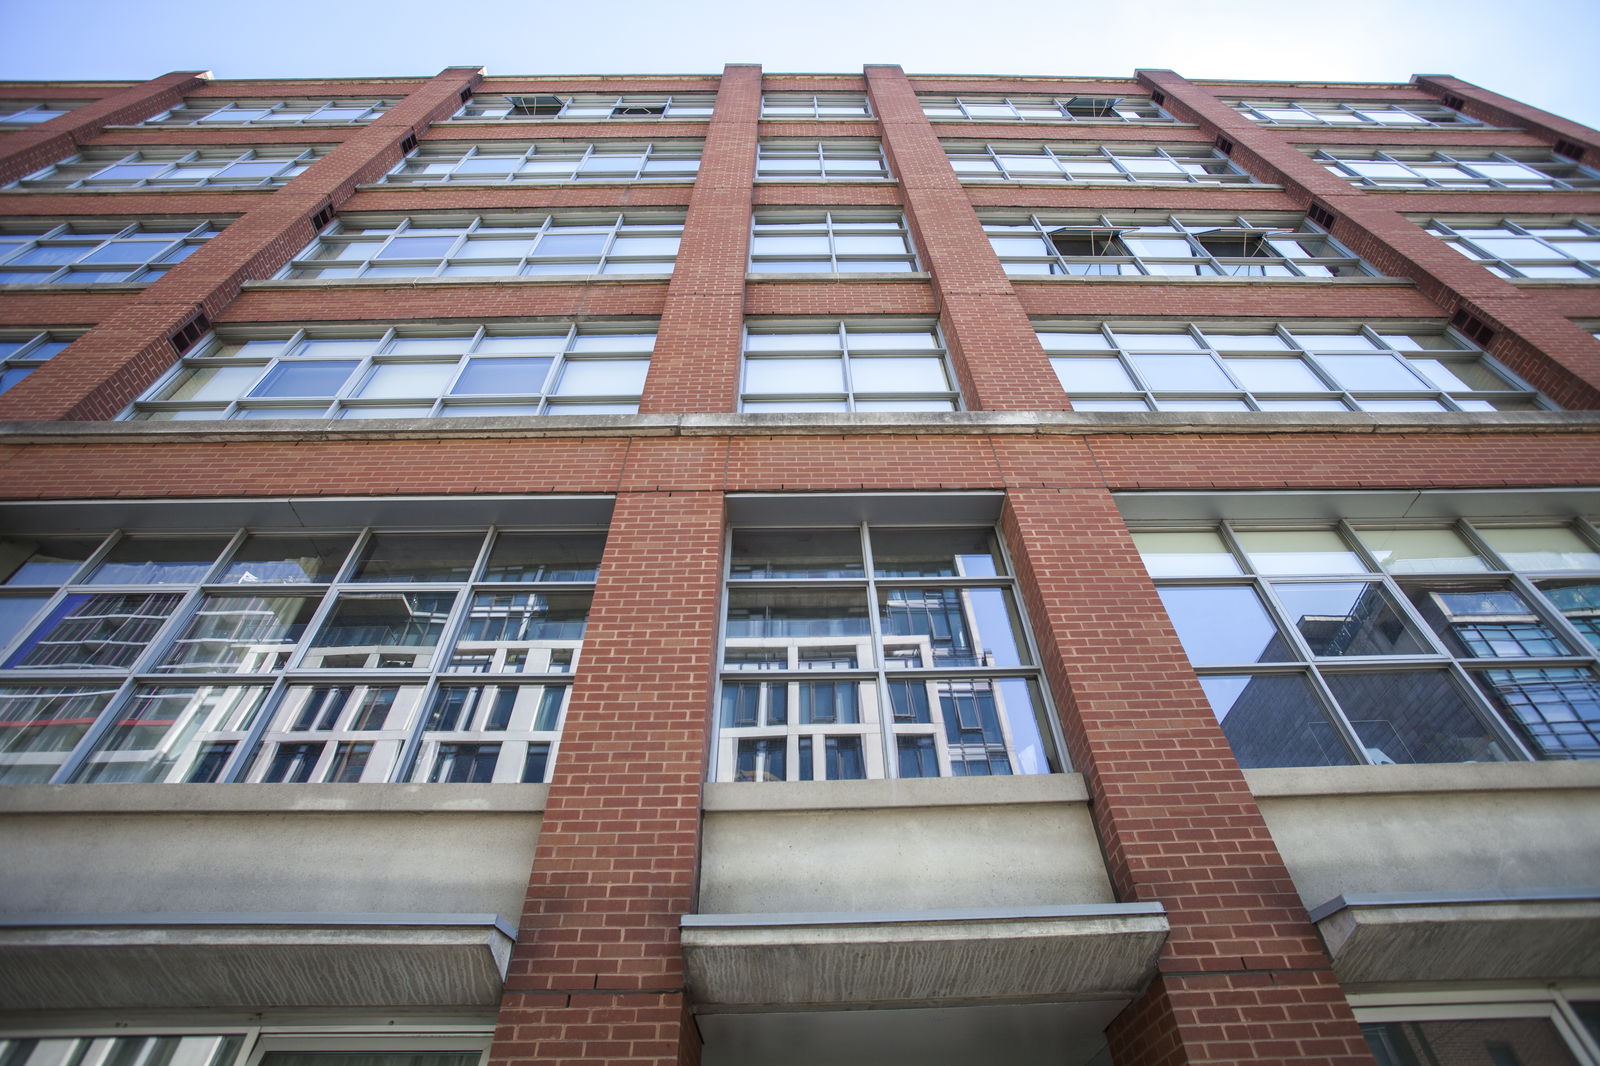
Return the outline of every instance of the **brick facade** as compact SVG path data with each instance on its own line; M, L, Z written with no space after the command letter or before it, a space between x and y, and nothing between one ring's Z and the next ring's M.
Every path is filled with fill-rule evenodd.
M1317 144L1577 145L1593 165L1600 135L1444 75L1401 87L1291 87L1295 97L1446 102L1500 130L1281 129L1254 123L1225 102L1234 89L1147 70L1128 80L918 78L886 65L846 77L776 75L733 64L719 77L500 79L464 67L405 82L248 84L248 95L385 95L398 103L367 126L260 130L259 143L325 143L330 152L276 191L0 192L0 213L13 220L152 216L231 220L221 235L145 289L10 288L0 294L5 329L81 329L72 345L1 397L0 497L14 501L603 494L616 502L491 1051L493 1064L697 1064L701 1045L679 945L679 917L697 911L702 796L710 728L727 494L995 492L1073 770L1080 773L1116 900L1164 905L1171 931L1148 987L1106 1030L1116 1066L1218 1063L1360 1063L1372 1061L1324 947L1117 510L1113 493L1559 488L1592 486L1600 466L1600 303L1595 285L1517 285L1465 260L1411 219L1431 213L1600 215L1600 192L1398 192L1359 188L1329 173L1302 149ZM535 319L658 324L639 418L567 423L528 418L387 422L110 422L181 356L172 337L195 319L235 327L353 322L506 323ZM1489 353L1568 413L1357 416L1074 413L1032 329L1031 318L1447 322L1460 311L1483 325ZM673 278L268 283L313 236L319 211L467 214L665 208L687 212ZM1349 281L1009 277L983 233L979 209L1278 212L1329 211L1332 235L1387 277ZM874 316L938 323L968 415L736 418L744 319ZM690 183L379 185L414 137L426 141L704 141L699 178ZM955 139L1232 146L1228 158L1263 185L962 183L942 144ZM921 271L910 276L746 277L754 207L873 207L904 212ZM10 181L88 145L202 145L241 137L192 127L123 129L188 97L239 98L246 88L184 72L121 88L34 130L0 134L0 178ZM709 122L443 123L472 92L716 93ZM917 93L1147 95L1154 91L1179 125L932 123ZM757 141L763 138L880 138L895 181L755 180ZM762 92L853 92L870 100L873 119L763 121Z

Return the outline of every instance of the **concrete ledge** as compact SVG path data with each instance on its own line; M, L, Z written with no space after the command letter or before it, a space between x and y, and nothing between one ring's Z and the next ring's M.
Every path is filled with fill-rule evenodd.
M23 785L0 788L0 812L13 814L250 813L537 813L544 809L549 786L541 784L236 784L133 784Z
M504 416L354 420L305 419L206 421L0 422L0 431L11 444L221 442L417 439L432 440L580 437L696 436L729 437L900 435L933 436L994 435L1059 436L1356 434L1449 435L1600 433L1600 413L1587 411L1392 413L1340 412L1084 412L1063 410L1018 412L749 413Z
M1280 798L1331 795L1361 795L1573 789L1600 789L1600 761L1547 761L1537 762L1425 764L1254 769L1245 771L1246 781L1257 798Z
M372 1007L491 1007L498 1002L516 931L492 914L237 914L0 916L0 1010L66 1009Z
M1335 973L1347 984L1426 981L1589 980L1600 978L1600 888L1507 896L1493 893L1342 895L1310 911L1332 956Z
M704 786L703 807L706 812L840 810L906 807L954 807L1087 802L1088 796L1081 773L979 777L975 778L871 780L811 782L711 783Z
M1072 997L1131 1000L1155 973L1157 958L1170 928L1159 904L1108 904L1078 906L928 911L773 914L684 915L681 923L688 987L698 1009L773 1007L804 1009L923 1006Z

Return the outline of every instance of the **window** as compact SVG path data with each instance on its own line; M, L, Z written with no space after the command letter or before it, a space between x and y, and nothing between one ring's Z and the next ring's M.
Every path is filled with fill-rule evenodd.
M1476 121L1440 104L1423 101L1380 101L1367 103L1318 100L1311 101L1233 101L1232 106L1254 121L1266 124L1421 126L1454 125L1479 125Z
M1173 119L1165 113L1148 97L1085 96L1009 96L991 95L943 96L919 94L924 113L933 121L991 121L1125 123L1174 123Z
M25 331L21 332L0 332L0 393L4 393L65 348L74 339L55 331L38 332Z
M1465 149L1461 150L1336 148L1313 151L1311 156L1332 173L1356 185L1394 189L1451 188L1482 189L1567 189L1600 187L1600 174L1551 152L1535 150L1494 151Z
M878 141L860 139L822 142L810 141L764 140L758 144L757 178L781 179L885 179L889 177L888 168Z
M522 781L531 767L542 777L553 755L570 680L577 664L604 534L593 529L558 532L497 528L493 531L255 530L229 534L133 533L12 537L0 545L0 725L0 782L259 782Z
M1600 999L1593 987L1549 988L1444 992L1430 989L1411 994L1364 994L1351 997L1363 1034L1378 1066L1572 1066L1600 1065Z
M763 95L761 118L766 119L858 119L870 117L872 113L865 94L827 93L772 92Z
M946 150L952 166L963 181L990 180L1036 181L1053 180L1124 183L1172 182L1191 183L1253 183L1253 179L1233 166L1225 157L1207 145L1146 146L1134 145L1103 146L1068 142L1053 143L949 144Z
M701 148L700 142L623 143L609 142L598 144L547 141L534 144L493 143L478 146L428 141L412 151L383 181L393 183L445 182L502 183L585 181L623 182L641 180L692 181L698 168Z
M451 121L517 120L568 120L572 121L637 120L704 120L710 118L715 100L715 93L688 93L665 95L625 95L585 93L581 94L537 94L515 95L475 94Z
M903 528L875 525L781 529L737 527L731 532L722 672L717 711L719 734L713 778L722 781L825 780L892 777L981 776L1059 771L1042 686L1004 553L992 528Z
M219 333L202 342L124 415L143 420L314 418L400 418L554 414L627 414L636 412L656 334L638 328L556 323L522 327L364 327Z
M1175 217L1157 213L1110 215L1069 213L1020 215L985 212L981 216L991 243L1009 275L1044 274L1086 276L1137 275L1220 277L1359 277L1376 273L1301 215L1188 215Z
M751 251L750 270L755 273L822 272L907 272L916 270L916 260L902 214L883 210L787 211L765 209L755 212Z
M959 395L954 387L936 328L926 323L878 323L795 321L751 321L746 329L741 410L753 413L799 412L952 411L959 407Z
M1238 522L1186 528L1150 527L1134 535L1174 625L1240 763L1245 767L1600 758L1600 547L1594 528L1582 522L1510 525L1485 521L1436 523L1372 520L1292 526Z
M1204 322L1196 324L1035 325L1039 338L1076 410L1441 412L1448 411L1533 410L1553 406L1452 330L1407 324L1356 326Z
M29 103L12 100L0 101L0 128L23 128L49 121L83 105L84 101L54 101L39 103Z
M142 1066L149 1064L180 1064L184 1066L320 1066L478 1066L485 1057L490 1038L487 1032L464 1027L407 1032L391 1029L365 1034L346 1024L326 1031L305 1027L212 1027L196 1032L194 1026L184 1026L177 1032L131 1033L124 1029L66 1034L55 1031L36 1036L19 1034L0 1037L0 1061L20 1066L78 1066L90 1063Z
M1426 223L1426 228L1464 256L1483 264L1490 272L1509 279L1593 279L1600 276L1600 225L1579 218L1506 218L1483 220L1454 220L1434 218Z
M35 284L74 285L154 281L222 229L220 224L188 220L135 222L101 220L58 224L13 223L0 227L0 285Z
M527 212L518 216L462 217L343 217L322 233L279 276L292 279L324 279L621 274L670 274L682 234L683 214L630 213L626 215L565 213L542 217Z
M322 149L301 147L273 147L241 151L233 148L188 150L180 149L148 149L122 155L95 150L75 155L23 178L8 188L15 190L109 190L208 186L238 188L277 187L303 172L324 153Z
M295 99L291 100L192 100L146 121L143 125L182 126L305 124L310 125L350 125L371 122L391 106L393 101L366 99Z

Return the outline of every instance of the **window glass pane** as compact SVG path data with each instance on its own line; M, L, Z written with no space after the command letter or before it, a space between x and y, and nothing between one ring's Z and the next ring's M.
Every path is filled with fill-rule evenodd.
M1303 675L1297 674L1202 676L1201 684L1241 766L1247 769L1259 767L1345 765L1355 761Z
M1541 588L1544 593L1595 650L1600 650L1600 581L1585 580L1579 581L1545 583Z
M1080 392L1122 392L1137 391L1137 387L1117 358L1058 358L1050 360L1064 390L1070 394Z
M1230 389L1234 387L1223 372L1210 357L1202 354L1190 355L1136 355L1128 357L1149 388L1163 390L1216 389Z
M170 584L195 582L202 578L227 542L222 538L178 538L126 537L116 542L87 580L92 584Z
M880 588L879 597L886 662L895 667L999 667L1021 665L1031 662L1021 631L1020 619L1007 589L914 588Z
M473 672L494 671L541 673L571 671L574 652L583 638L591 597L589 592L555 593L529 592L507 590L476 594L448 669Z
M1154 577L1227 576L1242 573L1241 568L1218 534L1211 531L1190 532L1146 532L1133 534L1134 541L1140 552L1147 571Z
M354 542L354 535L308 536L280 536L256 535L248 537L235 553L219 577L220 582L245 584L326 582L333 579Z
M457 363L451 362L418 364L406 363L377 365L356 392L359 396L371 398L434 397L443 392L456 370Z
M864 574L860 536L857 530L810 530L777 532L740 529L732 533L730 578L833 578L860 577Z
M531 582L594 581L605 542L605 534L554 534L507 533L497 536L481 580L492 582Z
M1254 590L1244 586L1161 587L1159 593L1186 652L1194 665L1283 661L1295 658L1293 651L1279 633Z
M1242 532L1236 536L1258 572L1267 575L1353 574L1366 572L1366 568L1334 530Z
M371 582L432 581L463 581L469 578L483 540L482 534L375 534L370 538L357 563L350 580Z
M103 685L32 685L0 688L0 784L35 784L47 782L82 736L105 708L118 688L116 682Z
M1477 554L1453 529L1361 529L1359 537L1386 571L1398 574L1484 571L1488 566Z
M555 392L561 396L587 395L604 396L636 396L641 395L649 364L643 360L587 360L566 362Z
M746 391L752 393L798 393L803 394L844 392L842 359L815 358L795 359L771 358L755 358L746 360Z
M204 599L157 669L163 673L256 672L280 669L303 636L321 597L296 596L214 595Z
M1408 391L1425 389L1429 387L1410 371L1405 361L1386 355L1356 356L1334 355L1321 355L1318 360L1340 386L1352 390L1401 390Z
M1577 1062L1550 1020L1543 1018L1519 1018L1497 1019L1454 1018L1445 1020L1396 1022L1361 1025L1362 1032L1379 1066L1577 1066Z
M1417 638L1389 601L1378 584L1369 582L1333 582L1329 583L1274 583L1273 588L1292 621L1316 656L1360 656L1428 654L1433 650Z
M850 369L853 388L857 392L943 391L950 388L942 360L937 358L880 358L852 358Z
M1246 389L1259 392L1326 392L1327 386L1299 359L1252 359L1225 359L1227 367Z
M357 364L352 361L332 361L308 360L281 363L273 367L249 395L253 397L277 397L328 396L338 392Z
M1471 658L1490 658L1565 655L1570 650L1539 617L1519 594L1505 587L1468 588L1460 587L1432 588L1417 586L1407 589L1407 594L1423 617L1444 640L1453 655Z
M0 539L0 574L5 575L4 585L52 585L66 582L101 543L101 538L6 538Z
M25 668L74 669L130 667L151 642L183 598L179 592L165 593L139 593L73 594L63 597L3 664L6 669Z
M303 663L308 667L359 669L430 667L455 595L444 593L388 592L341 595L319 630Z
M1552 668L1488 670L1474 678L1538 757L1555 759L1592 759L1600 756L1600 678L1589 668Z
M160 397L167 400L216 401L230 401L239 397L245 390L262 372L262 367L251 365L244 366L196 367L180 377L173 388Z
M995 576L1005 572L993 531L989 529L961 530L896 530L875 528L870 532L875 574L880 577Z
M1535 527L1531 528L1486 528L1479 531L1485 540L1511 567L1520 570L1551 570L1600 569L1600 555L1572 530L1565 527Z
M451 395L499 395L536 394L542 391L553 358L525 357L521 358L469 359L459 378L451 389Z
M729 638L775 638L865 636L869 633L866 596L863 589L801 591L733 590L728 596L727 631Z
M1466 701L1443 672L1410 670L1390 672L1329 673L1325 679L1374 763L1408 763L1506 761L1512 756L1469 709Z
M206 685L202 686L141 686L115 716L115 723L98 741L73 780L81 782L186 782L215 780L222 766L237 740L214 741L219 736L239 737L252 726L269 690L267 686Z

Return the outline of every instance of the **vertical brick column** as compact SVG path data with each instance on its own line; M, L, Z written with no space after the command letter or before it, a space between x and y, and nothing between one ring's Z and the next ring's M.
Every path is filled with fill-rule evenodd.
M374 181L403 156L402 142L458 109L461 96L482 78L477 68L449 68L413 91L380 118L356 130L338 147L227 226L223 231L0 398L0 420L94 420L110 418L152 382L181 354L170 338L198 315L212 319L237 295L243 282L271 277L318 232L312 218L321 210L337 208L361 183ZM174 198L174 212L182 212L181 199Z
M872 105L881 125L886 153L902 191L908 222L923 263L932 276L941 325L969 408L991 410L1065 409L1070 406L1036 337L1020 299L985 236L970 199L951 166L934 129L921 108L912 84L899 66L869 65L865 69Z
M32 128L8 134L0 158L0 184L7 184L71 154L81 145L101 133L107 126L135 124L181 103L184 94L202 86L209 72L184 71L172 73L110 94Z
M739 377L747 265L761 91L761 67L741 64L725 67L708 127L701 165L691 195L683 237L671 279L640 410L644 413L728 412L734 409Z
M680 915L693 910L721 557L722 499L720 492L626 492L617 499L556 764L490 1059L495 1066L559 1062L650 1064L697 1062L699 1039L685 1009L678 927Z
M1288 193L1308 207L1314 203L1334 213L1331 234L1386 274L1414 279L1423 293L1449 315L1464 310L1496 332L1486 349L1564 408L1600 408L1600 352L1590 334L1527 296L1525 291L1463 257L1399 212L1394 198L1376 190L1362 189L1331 173L1294 145L1295 130L1276 128L1251 121L1205 87L1196 85L1169 70L1140 70L1139 81L1166 96L1166 106L1174 115L1234 144L1231 158L1259 180L1283 185ZM1448 196L1431 204L1419 195L1409 195L1403 203L1407 212L1451 212ZM1506 198L1505 213L1526 212L1526 201L1514 193ZM1395 130L1393 143L1405 145L1408 131Z
M1545 140L1553 147L1564 141L1564 148L1579 150L1570 158L1600 168L1600 132L1554 114L1488 90L1450 75L1415 75L1412 80L1418 88L1433 95L1467 116L1492 125L1519 128Z
M1372 1061L1317 936L1240 769L1183 652L1109 493L1085 488L1012 490L1004 525L1039 638L1073 764L1086 778L1094 816L1115 889L1122 901L1161 902L1172 927L1153 984L1107 1031L1117 1066L1242 1063L1371 1065Z

